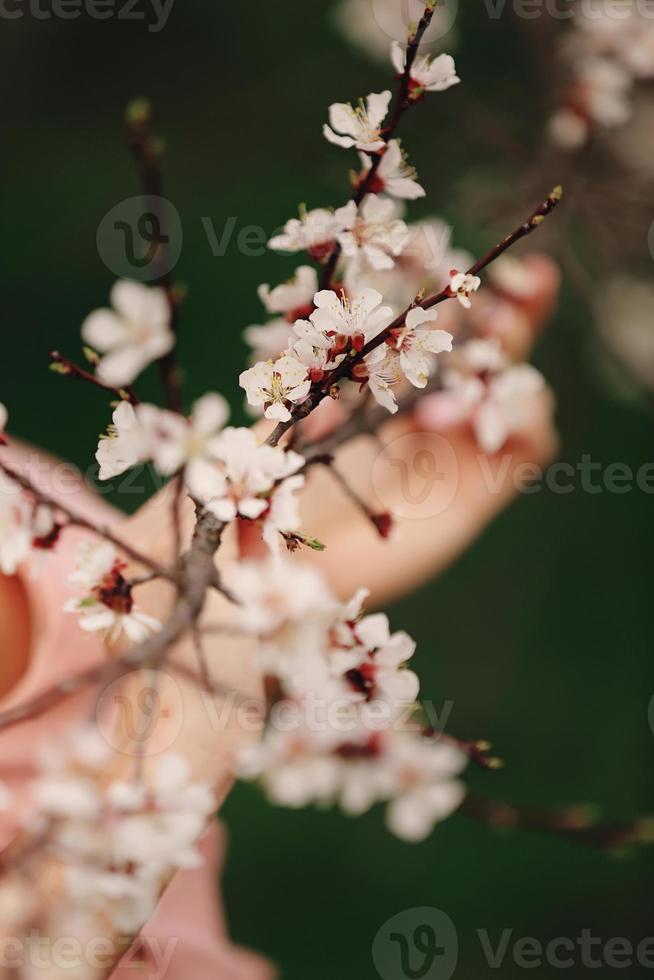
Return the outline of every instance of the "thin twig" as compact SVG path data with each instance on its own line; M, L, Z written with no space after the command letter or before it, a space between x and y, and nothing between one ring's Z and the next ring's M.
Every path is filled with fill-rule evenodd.
M122 401L127 401L133 405L140 403L132 387L118 388L104 383L96 376L57 351L52 350L49 354L51 364L56 366L56 371L63 376L71 377L83 381L111 394Z
M434 15L435 5L426 7L414 34L409 39L406 54L405 69L400 79L393 112L390 120L381 135L387 146L393 137L404 113L415 101L410 99L411 71L421 43ZM358 208L374 185L379 167L383 158L385 149L373 155L369 169L358 185L351 198ZM323 267L320 279L320 289L327 289L331 284L341 252L341 247L337 242Z
M68 526L74 526L87 530L109 542L134 561L149 569L154 575L175 582L176 578L174 574L149 557L125 542L106 527L98 525L67 507L57 500L37 488L28 477L20 473L0 460L0 469L12 480L33 496L40 503L56 512L63 514L68 519Z
M510 805L475 794L468 794L459 811L463 815L499 830L513 830L520 829L553 835L603 851L614 852L630 846L650 844L654 841L654 818L647 816L629 822L601 823L595 818L592 807L582 805L559 810L553 810L515 805Z
M162 146L152 133L152 109L147 100L139 99L129 105L127 112L128 143L139 168L144 196L155 214L160 210L159 200L165 197L160 161L162 153ZM174 288L170 267L169 236L164 235L151 243L153 250L150 261L159 265L162 272L154 282L165 290L170 310L170 328L176 337L178 333L181 297ZM175 347L158 361L167 407L172 411L182 413L183 401L180 377L177 365Z
M415 308L429 309L455 296L448 284L439 292L425 299L414 302L392 322L358 351L352 350L336 369L326 375L325 379L310 393L306 400L294 408L290 420L279 422L266 441L268 445L276 446L291 427L308 416L327 396L335 383L351 376L353 368L391 336L392 331L402 328L409 312ZM476 276L515 244L533 232L556 207L562 196L561 188L557 187L550 194L532 213L526 221L521 224L486 253L467 270L467 274Z

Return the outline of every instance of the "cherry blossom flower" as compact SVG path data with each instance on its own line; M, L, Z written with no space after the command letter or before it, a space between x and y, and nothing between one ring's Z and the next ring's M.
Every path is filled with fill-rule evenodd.
M175 338L170 325L170 311L168 299L164 290L160 288L149 288L139 283L120 279L112 289L110 298L113 309L99 309L90 314L82 325L83 341L104 355L97 366L97 375L104 383L118 387L131 384L142 370L152 362L166 355L174 346Z
M467 761L463 753L453 746L440 742L408 736L398 736L391 741L391 748L387 764L399 789L387 809L387 824L392 833L406 842L418 842L423 840L432 832L434 825L450 816L461 804L465 796L465 787L456 778L466 766Z
M219 491L221 483L216 484L217 476L213 462L216 443L229 414L229 406L221 395L210 391L193 404L191 416L187 419L178 414L149 405L139 405L137 409L138 418L148 434L153 462L158 472L166 477L183 469L185 483L191 495L201 500L207 499Z
M331 671L341 674L349 686L366 700L381 699L398 708L414 702L419 693L419 681L417 675L403 666L414 655L416 644L406 632L391 634L387 615L379 613L365 617L352 626L352 647L338 650L330 655Z
M263 406L266 418L278 421L288 421L291 417L291 408L305 400L311 387L311 382L308 378L306 367L295 357L286 354L273 362L259 362L239 376L239 383L245 390L249 404L255 406Z
M383 293L385 302L397 309L405 309L412 303L419 292L424 289L427 293L439 291L452 268L469 268L474 258L464 251L451 247L452 228L440 219L435 217L408 225L409 236L399 255L395 257L395 264L392 269L377 271L369 267L365 268L359 263L349 262L344 270L343 283L349 293L354 294L364 288L373 288ZM459 314L456 304L447 304L441 310L440 316L453 325Z
M313 259L320 260L326 258L333 251L338 235L354 226L357 216L357 207L353 200L344 206L334 211L328 209L300 210L300 217L287 220L282 234L273 237L268 243L269 248L276 251L294 253L305 249Z
M41 761L41 773L31 786L32 797L40 810L34 828L42 833L44 819L50 821L49 845L61 863L64 891L61 902L100 916L102 921L129 933L137 932L153 911L166 880L174 869L197 867L201 860L196 844L217 804L208 784L192 781L189 763L180 755L170 754L160 757L152 773L152 786L136 780L104 782L104 776L112 752L96 728L87 727L67 746L47 751Z
M182 755L170 754L161 757L153 775L154 789L143 802L138 791L132 800L129 791L133 788L125 784L109 787L110 798L122 800L125 810L122 819L118 820L113 831L112 850L114 860L121 864L141 864L154 869L197 867L202 862L195 845L206 825L207 819L216 807L216 801L208 785L204 783L192 783L190 765Z
M400 254L409 236L408 228L404 221L396 217L396 206L393 201L371 193L364 201L352 230L341 233L338 238L343 255L350 259L370 265L375 270L393 269L395 257Z
M303 475L298 474L283 480L275 489L271 496L268 508L264 515L263 532L263 539L273 552L277 552L280 546L281 534L299 531L301 523L298 492L304 487L305 479Z
M128 873L82 864L65 867L65 882L67 890L77 907L83 907L110 921L117 930L128 935L135 934L152 915L159 899L160 885L155 876L142 874L132 871Z
M43 775L35 784L33 795L41 813L51 817L66 817L93 820L99 815L101 808L101 798L96 784L92 779L72 772L64 772L51 775Z
M306 727L289 730L269 728L261 744L248 747L241 757L240 777L247 780L258 779L274 804L295 808L311 804L324 805L336 803L349 815L359 815L378 802L388 802L386 818L389 829L406 842L416 842L425 838L437 823L445 819L457 809L465 795L464 787L456 778L468 763L463 753L451 745L392 729L370 734L364 730L340 737L318 734Z
M334 595L320 572L311 566L300 566L292 562L270 558L264 562L242 562L229 568L224 580L239 602L240 625L247 631L270 637L277 633L285 633L289 626L307 621L327 623L332 619L337 605Z
M398 353L383 343L368 354L364 359L363 363L356 365L353 371L353 378L367 385L375 400L392 414L397 412L398 408L392 388L401 382L404 377Z
M417 171L408 164L399 140L394 139L388 142L386 149L382 156L374 177L369 188L369 192L377 194L383 193L398 199L414 200L425 196L425 190L417 181ZM362 169L359 184L364 181L372 165L370 157L364 153L359 153Z
M64 611L78 614L80 627L87 632L101 632L105 634L108 643L115 643L123 631L132 642L139 643L161 628L159 621L139 610L134 603L129 584L122 575L125 565L117 556L114 546L109 543L83 542L78 549L76 559L76 569L69 577L70 584L82 587L86 593L82 598L68 600L64 606Z
M564 149L577 149L585 143L594 125L610 128L620 126L627 122L632 113L631 95L633 80L631 73L620 64L608 58L586 57L575 65L576 79L568 94L566 102L553 116L549 124L550 138Z
M344 358L344 354L334 356L329 348L322 346L313 346L308 339L301 339L292 346L292 353L305 367L309 378L312 382L316 383L322 380L327 372L338 366Z
M221 521L231 521L238 515L248 519L258 519L270 506L270 493L278 482L284 480L304 464L304 458L297 453L259 443L254 431L244 428L229 428L224 430L213 446L213 455L219 466L220 491L208 499L206 506Z
M441 54L433 59L426 55L416 57L411 68L410 77L410 97L415 100L419 98L426 92L438 92L443 91L461 82L456 73L454 60L449 54ZM396 41L391 46L391 58L393 66L399 76L404 73L406 65L406 51L400 43Z
M459 302L464 308L469 309L472 305L469 297L471 292L477 291L481 285L481 281L479 277L465 273L458 272L457 270L450 271L450 289L453 295L456 295Z
M385 142L382 137L382 123L386 117L392 96L389 90L379 93L370 94L365 101L361 100L355 109L350 103L333 103L329 109L329 117L330 125L323 125L323 134L328 141L343 148L355 147L360 150L368 152L378 152L384 148Z
M0 445L4 444L6 440L4 432L8 421L8 412L4 404L0 402Z
M299 266L296 270L293 278L271 290L268 284L259 285L258 294L267 311L272 314L283 314L289 323L293 323L297 319L310 313L313 308L313 297L318 290L318 275L316 269L311 266Z
M349 348L360 350L368 339L377 335L393 318L393 309L382 305L382 294L373 289L364 289L350 298L343 293L339 296L331 290L324 290L317 293L314 298L315 309L308 321L298 320L294 327L295 333L317 348L329 349L334 353L340 353Z
M425 310L420 307L416 307L407 314L404 326L392 331L389 343L399 354L400 367L409 382L420 389L426 386L433 363L433 355L452 350L453 336L445 330L424 329L423 325L436 320L439 312L433 309Z
M455 352L443 373L443 391L428 396L418 408L418 422L422 413L432 426L440 424L443 428L470 420L478 442L484 453L494 453L499 451L513 432L519 429L527 417L533 396L544 388L544 380L539 371L527 364L510 364L496 340L472 340Z
M95 458L99 465L99 480L104 481L116 477L135 465L149 458L151 449L149 434L142 424L132 404L127 401L121 401L114 411L111 422L106 435L101 436Z

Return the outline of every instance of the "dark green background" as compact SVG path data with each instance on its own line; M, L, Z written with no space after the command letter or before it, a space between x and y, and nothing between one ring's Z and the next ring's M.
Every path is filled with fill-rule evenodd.
M293 261L268 254L245 258L232 243L224 258L213 258L200 219L209 216L219 230L227 217L272 231L305 200L311 207L345 200L348 156L326 145L319 134L328 103L387 86L391 74L347 46L328 24L329 3L318 0L236 3L178 0L165 31L152 35L141 22L1 20L0 67L3 77L4 206L2 398L11 408L14 430L85 467L108 417L105 399L47 372L47 350L53 346L77 357L80 322L89 310L104 303L113 279L96 252L95 232L106 211L138 190L122 130L122 109L130 97L146 93L159 109L158 128L167 141L166 186L184 221L184 247L176 275L190 286L179 353L188 370L189 396L215 388L230 396L238 418L242 403L235 379L245 357L240 330L262 314L254 291L260 281L276 282L293 268ZM425 697L456 702L449 727L461 736L489 737L509 764L499 775L469 774L470 783L505 800L556 805L591 800L616 819L652 808L651 771L654 736L648 727L652 640L650 571L654 546L651 498L641 492L590 495L579 491L564 497L545 492L518 500L447 574L392 610L392 621L415 634ZM224 889L233 936L276 959L288 980L362 980L374 976L371 941L384 920L404 909L422 905L442 907L456 923L461 949L457 979L490 976L474 930L513 928L515 937L578 936L584 926L604 937L652 935L650 852L615 860L551 839L519 833L503 835L454 817L420 847L409 847L387 836L378 811L354 822L332 813L292 813L268 808L253 788L238 788L225 809L232 841ZM517 139L534 149L544 108L532 50L511 14L492 22L478 3L465 5L457 65L465 84L415 111L403 133L430 197L411 214L442 213L456 226L456 242L476 251L490 244L507 223L469 205L473 197L510 199L519 173L478 125L490 113ZM589 313L566 286L562 307L536 355L558 394L563 458L576 463L584 452L603 464L618 460L637 468L652 458L652 421L638 404L617 401L595 370ZM499 974L507 980L523 974L508 958ZM155 373L145 381L146 395L157 397ZM534 975L551 978L561 972L543 966Z

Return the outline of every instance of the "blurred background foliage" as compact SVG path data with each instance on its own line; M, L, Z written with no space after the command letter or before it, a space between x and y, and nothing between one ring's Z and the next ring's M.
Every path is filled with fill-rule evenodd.
M191 397L216 388L232 399L236 418L244 418L236 377L245 359L241 328L262 318L255 286L290 275L294 262L260 249L257 255L240 255L235 234L252 224L270 234L304 201L311 207L345 201L349 157L324 143L320 131L328 103L389 86L392 73L347 45L332 26L333 3L322 0L235 4L177 0L165 30L151 34L143 22L36 19L28 15L2 24L0 58L5 90L3 167L4 219L2 398L11 408L14 431L85 468L108 418L102 394L81 388L47 371L48 348L78 357L80 324L87 311L105 303L113 279L96 250L96 228L107 210L139 190L122 128L127 100L144 93L156 105L158 131L166 138L165 185L182 218L184 241L176 276L189 286L180 349ZM468 773L474 787L504 800L554 805L593 800L609 818L652 809L651 770L654 738L646 717L652 692L651 566L654 543L651 497L641 492L587 494L578 489L565 497L545 490L515 502L448 573L390 611L392 620L416 636L424 695L438 704L454 701L449 728L462 737L488 737L508 764L500 774ZM387 917L412 906L439 906L451 916L461 939L457 977L472 980L490 974L474 930L513 929L514 936L577 937L584 926L603 938L651 936L652 853L613 859L559 841L521 833L498 833L454 817L420 847L406 846L386 834L378 811L354 822L333 813L271 811L251 787L239 787L224 810L232 841L224 884L230 927L237 940L260 949L280 964L287 980L375 977L370 942ZM428 191L428 200L411 207L410 218L438 212L455 226L455 244L478 252L507 229L507 215L523 214L524 203L514 191L521 166L501 145L507 135L532 151L540 139L546 97L537 55L552 28L543 19L524 27L509 10L493 21L481 4L459 4L457 68L465 83L411 112L401 133ZM602 465L619 460L637 469L652 458L652 420L639 404L616 400L596 371L589 313L565 283L561 305L535 356L557 393L562 458L576 464L585 452ZM219 236L229 216L237 228L223 257L213 256L205 230L210 220ZM150 488L116 498L115 504L133 510ZM523 973L508 957L500 973L507 980ZM146 397L158 397L156 372L143 384ZM482 203L495 198L504 204L496 216ZM559 177L551 172L538 192L545 194ZM559 971L544 966L537 975L554 978Z

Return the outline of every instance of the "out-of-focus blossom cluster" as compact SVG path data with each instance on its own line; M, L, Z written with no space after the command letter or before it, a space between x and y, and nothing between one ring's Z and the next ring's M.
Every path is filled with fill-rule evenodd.
M232 569L227 582L240 604L241 628L259 637L261 664L270 698L269 723L261 743L248 748L241 761L241 777L259 781L272 802L289 807L338 804L345 812L358 815L377 803L386 803L389 829L404 840L415 841L429 835L435 823L450 815L462 801L465 792L457 777L468 760L455 745L426 732L417 719L419 679L407 665L415 652L415 642L404 632L391 633L387 615L362 613L367 591L361 590L349 603L339 603L322 577L311 568L272 558L268 563L244 563Z
M44 752L41 759L42 772L32 784L30 793L34 814L27 829L34 840L47 839L49 855L64 889L55 907L39 908L36 897L37 890L21 892L21 884L29 883L31 866L29 850L24 856L20 876L6 875L0 884L0 906L13 914L16 926L39 925L46 934L105 935L114 933L133 936L151 915L167 878L177 869L196 867L202 861L196 845L216 804L209 786L192 781L188 763L181 755L161 755L147 783L139 778L107 779L106 772L114 753L95 727L78 731L67 744Z
M551 118L549 127L552 140L564 149L576 149L583 146L596 128L613 128L625 124L632 115L635 85L654 76L654 17L651 9L635 0L626 3L622 0L579 0L575 10L573 28L564 38L560 51L570 78L563 103Z

